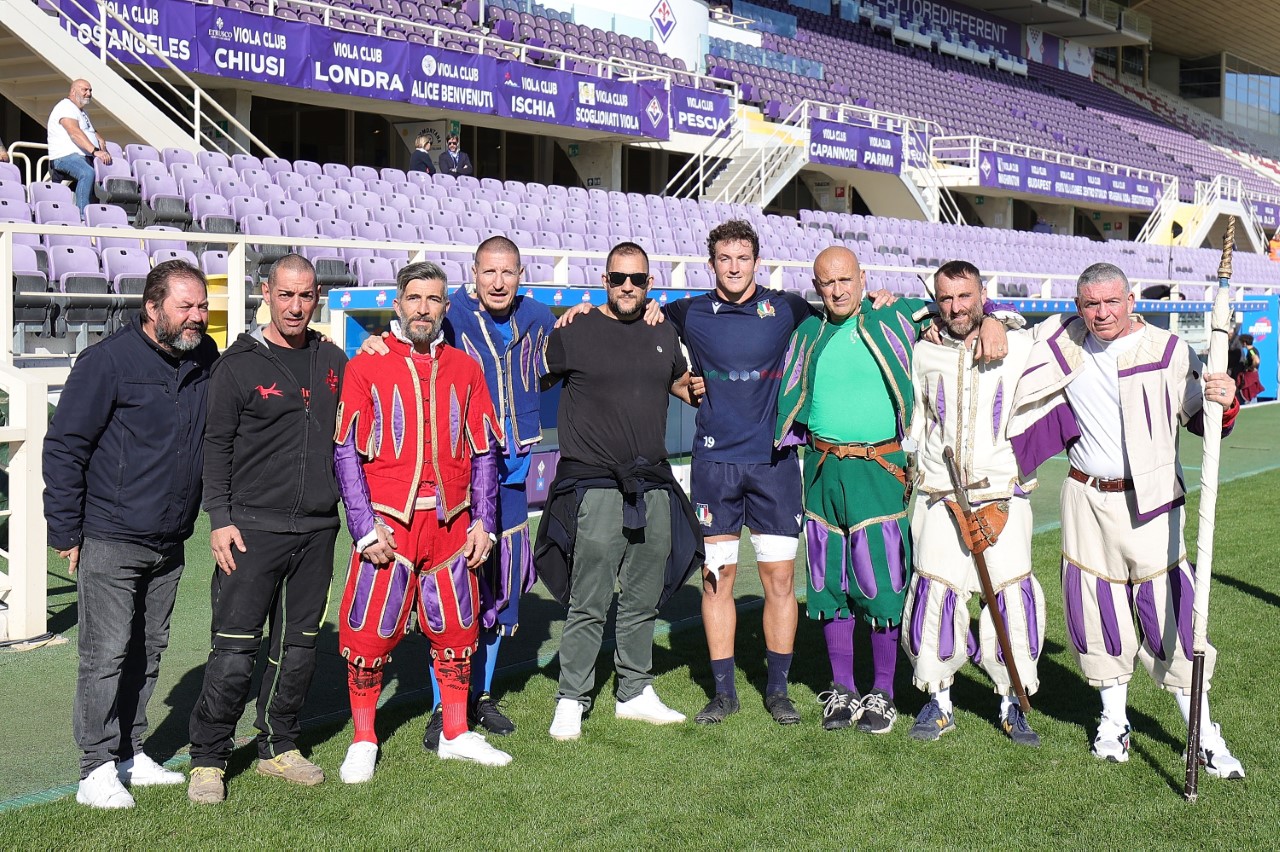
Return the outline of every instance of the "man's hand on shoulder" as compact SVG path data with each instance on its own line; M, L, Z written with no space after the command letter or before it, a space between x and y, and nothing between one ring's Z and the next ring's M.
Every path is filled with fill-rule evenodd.
M890 306L897 302L899 296L884 288L878 290L868 292L867 295L872 301L872 308L877 309Z
M645 306L644 320L647 325L651 326L655 326L665 321L665 314L657 300L653 299L647 299Z
M236 570L236 565L233 547L241 553L247 552L241 533L234 524L211 531L210 546L218 567L225 574L229 575Z
M1003 323L991 316L986 316L981 322L974 350L974 360L989 363L1003 359L1008 352L1007 332Z
M555 322L554 328L561 328L571 324L576 317L590 312L594 307L590 302L580 302L566 310Z

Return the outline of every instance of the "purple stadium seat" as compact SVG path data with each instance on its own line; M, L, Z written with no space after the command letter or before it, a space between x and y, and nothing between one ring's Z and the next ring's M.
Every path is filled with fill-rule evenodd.
M279 198L268 202L268 212L273 216L277 218L282 218L292 216L303 216L303 211L302 206L297 202L289 198Z
M244 154L236 154L231 156L231 163L232 167L241 172L246 169L264 170L264 162L255 156Z
M351 204L352 200L349 192L345 190L334 187L321 189L319 194L320 200L332 205L336 208L342 206Z
M139 184L123 160L113 160L109 166L100 160L94 159L96 196L103 203L127 206L132 211L136 211L140 198Z
M306 175L306 180L307 186L319 193L326 189L336 189L336 180L331 176L322 174Z
M218 151L202 151L197 153L196 157L196 161L199 166L207 172L211 167L220 166L230 167L230 162L226 155Z
M105 295L109 293L109 282L101 271L97 254L92 248L69 245L62 245L49 248L50 279L57 283L57 291L66 294L76 294ZM110 313L110 303L105 299L88 301L68 301L58 317L59 328L64 331L69 326L77 326L85 330L105 331Z
M153 264L158 264L172 260L182 260L188 262L194 266L198 266L198 258L192 251L185 249L162 248L157 250L152 253L151 257Z
M313 161L305 160L298 160L294 162L294 171L305 176L319 175L323 173L319 164Z
M61 183L45 182L34 182L28 185L28 201L32 206L42 201L49 201L75 204L75 196L71 189Z
M15 353L23 353L22 338L25 334L49 336L53 330L51 324L53 301L50 295L39 295L50 292L48 275L40 269L35 251L29 245L14 243L12 261L14 278L13 317L15 344Z
M352 267L358 287L393 287L396 283L396 273L392 263L389 259L383 257L365 255L354 259Z
M275 173L274 177L276 184L291 192L297 188L307 186L307 180L305 176L292 171L280 171Z
M335 205L335 218L354 224L370 221L371 216L370 212L367 208L352 204Z
M350 172L351 176L367 183L368 181L381 179L379 173L371 167L364 165L356 165L351 167Z
M322 201L317 200L303 204L303 215L308 218L317 221L334 218L335 214L335 209L332 204Z
M408 179L406 173L402 170L394 168L381 168L380 175L382 179L389 182L394 185L400 183L406 182Z
M366 208L369 212L371 219L386 225L397 224L402 222L401 210L388 206L379 206L371 208Z
M231 214L236 221L250 215L262 215L268 212L267 203L261 199L247 194L239 194L231 197L229 202Z
M189 206L193 221L205 232L227 234L236 233L236 220L245 214L233 215L231 207L227 199L220 195L208 194L197 194L189 199Z
M189 198L196 194L205 193L217 193L217 187L208 180L202 172L198 174L188 174L179 180L179 194L184 198Z
M288 198L289 194L285 189L274 183L259 183L254 185L254 192L255 196L269 204L275 200L280 200Z
M173 147L166 147L161 152L161 160L169 167L179 163L195 165L196 161L195 155L190 151L184 149Z
M416 243L421 240L419 229L414 225L404 222L397 221L386 225L388 240L395 242Z
M279 158L265 158L262 162L263 168L272 175L275 176L282 172L293 172L292 162Z
M129 144L125 146L125 154L127 159L131 162L141 159L163 162L162 158L157 149L151 146L142 144Z
M344 164L336 163L325 163L322 167L322 173L336 179L343 177L350 177L351 173L350 168Z

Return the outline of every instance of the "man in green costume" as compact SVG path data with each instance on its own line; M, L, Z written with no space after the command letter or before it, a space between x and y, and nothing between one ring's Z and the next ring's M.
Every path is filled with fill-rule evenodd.
M900 442L910 429L914 393L911 378L912 349L927 320L926 302L906 298L876 310L865 297L866 276L853 252L839 245L822 250L814 262L814 285L823 302L826 316L807 319L794 333L785 359L776 440L780 446L807 440L803 471L808 571L808 615L822 622L833 674L832 689L824 694L824 727L831 731L858 722L859 731L887 734L897 716L892 694L902 614L911 571L906 454ZM853 678L853 636L859 617L870 627L874 677L872 689L861 698ZM1004 330L997 320L983 323L984 350L997 357L1003 356Z

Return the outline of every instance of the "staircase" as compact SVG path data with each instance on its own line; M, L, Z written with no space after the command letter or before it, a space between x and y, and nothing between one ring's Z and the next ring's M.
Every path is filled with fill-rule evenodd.
M707 189L706 198L712 201L765 206L793 179L808 162L807 148L808 140L808 102L802 102L787 116L775 124L747 121L741 123L741 141L736 154L714 178Z

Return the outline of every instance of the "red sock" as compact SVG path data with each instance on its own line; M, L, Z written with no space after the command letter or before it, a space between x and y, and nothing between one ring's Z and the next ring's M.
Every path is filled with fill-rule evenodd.
M378 742L375 731L376 709L382 686L382 669L367 669L348 664L348 687L355 731L354 742Z
M467 707L470 673L470 659L446 661L437 658L435 664L443 714L443 736L451 740L464 733L469 729L467 718Z

